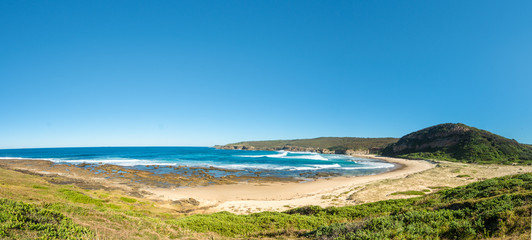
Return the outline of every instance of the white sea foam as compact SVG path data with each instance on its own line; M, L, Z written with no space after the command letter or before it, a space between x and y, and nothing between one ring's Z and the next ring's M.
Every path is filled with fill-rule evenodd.
M79 160L57 159L53 162L60 163L64 163L79 164L83 163L92 164L108 164L122 166L145 166L150 165L171 166L175 166L178 164L176 163L160 161L147 160L135 159L119 158L115 158L117 159L101 159Z
M0 160L5 159L29 160L44 160L51 161L55 163L62 163L79 164L83 163L92 164L110 164L122 166L126 166L149 165L176 165L176 163L158 162L154 162L149 160L129 159L124 159L120 158L116 159L92 159L88 160L84 159L80 160L65 159L51 158L32 158L10 157L0 157Z
M243 157L248 157L255 158L262 157L277 158L281 158L285 156L287 156L288 152L286 151L279 151L278 154L259 155L236 155L234 156Z
M312 166L320 169L331 168L341 168L341 165L339 164L332 164L328 165L310 165Z
M234 169L238 170L247 169L255 169L274 170L282 170L284 167L276 165L260 164L228 164L226 165L210 165L218 168L227 169Z
M282 151L278 151L278 153L277 154L257 155L235 155L233 156L242 157L248 157L255 158L264 157L273 158L294 159L304 159L319 160L326 161L330 160L326 158L317 153L311 152L296 152ZM299 154L298 155L292 156L288 156L289 153L295 154ZM302 155L305 154L307 155Z
M335 159L350 160L354 160L355 158L351 156L345 155L341 155L331 154L326 156L328 157L326 158L331 159Z
M365 169L369 169L388 168L392 168L396 166L395 164L382 162L366 161L359 161L355 163L357 163L364 166L352 167L348 167L342 168L348 170Z
M297 171L308 171L324 169L336 168L341 169L345 169L338 164L331 164L329 165L313 165L301 167L294 167L288 168L288 170Z
M44 160L51 161L55 161L58 159L48 158L31 158L15 157L0 157L0 160L7 160L11 159L16 160Z
M316 155L318 154L314 155L309 155L291 156L281 157L279 158L288 159L307 159L316 160L326 161L330 160L320 155Z
M315 152L303 151L299 152L298 150L297 152L291 151L286 151L292 154L319 154Z
M327 165L317 165L299 166L288 166L280 167L278 170L300 171L304 171L302 170L308 171L324 169L337 168L341 169L342 168L341 165L337 164L331 164Z

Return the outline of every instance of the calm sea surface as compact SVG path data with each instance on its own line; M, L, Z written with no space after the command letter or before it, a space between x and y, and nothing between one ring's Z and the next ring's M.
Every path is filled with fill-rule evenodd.
M152 169L154 165L167 166L212 167L235 170L240 170L238 175L253 175L260 171L261 176L290 177L298 177L314 175L320 173L338 175L369 175L389 171L397 166L393 164L376 160L359 158L344 155L328 154L321 154L306 152L264 151L222 150L206 147L86 147L84 148L49 148L27 149L0 149L0 160L9 158L32 159L46 159L57 163L78 164L82 163L97 164L110 164L139 169ZM217 175L222 176L227 173L220 171Z

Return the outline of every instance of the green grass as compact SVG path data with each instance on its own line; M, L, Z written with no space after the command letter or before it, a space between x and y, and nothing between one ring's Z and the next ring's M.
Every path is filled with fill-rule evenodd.
M328 223L327 218L319 218L308 216L293 215L276 212L264 212L247 215L237 215L226 212L221 212L207 215L199 214L195 215L172 222L178 226L200 232L215 232L221 235L230 237L241 236L254 236L275 235L280 233L284 234L288 231L307 229L313 229Z
M425 191L419 191L411 190L409 191L395 192L390 195L425 195Z
M31 204L0 198L0 237L12 239L22 238L35 239L92 239L93 235L90 230L73 223L71 219L59 212Z
M110 209L117 210L121 209L121 207L115 204L106 204L105 206Z
M120 200L127 203L133 203L137 202L137 200L132 198L124 197L120 197Z
M45 190L50 189L48 187L39 185L33 185L32 187L35 189L41 189Z
M465 174L460 174L462 175L457 175L457 177L462 178L468 178L472 176Z
M321 226L328 225L337 222L343 222L360 218L377 215L386 214L403 206L410 204L412 200L406 199L405 199L345 207L336 207L322 208L318 206L311 206L292 209L285 212L264 212L246 215L238 215L226 212L210 214L202 214L194 215L173 221L173 223L181 227L200 232L214 232L223 236L230 237L264 237L287 236L299 236L301 233L308 232Z
M68 199L68 200L76 203L93 204L93 205L102 206L102 200L93 198L82 193L78 191L62 188L64 189L59 189L59 192L62 193L64 198Z

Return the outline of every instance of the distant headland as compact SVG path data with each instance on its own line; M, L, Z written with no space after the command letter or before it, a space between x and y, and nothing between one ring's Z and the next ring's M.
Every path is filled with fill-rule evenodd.
M346 137L324 137L309 139L254 141L240 142L214 147L220 149L265 150L307 151L328 154L346 154L350 155L363 154L373 154L410 159L435 160L442 160L473 163L521 164L532 164L532 145L519 143L515 140L506 138L487 131L468 126L461 123L445 123L426 128L406 135L401 138L368 138Z

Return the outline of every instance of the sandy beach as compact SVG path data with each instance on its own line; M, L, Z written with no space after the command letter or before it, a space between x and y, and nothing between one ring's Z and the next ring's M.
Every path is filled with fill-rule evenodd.
M408 160L393 158L371 156L369 155L357 155L357 157L372 158L399 164L397 169L381 174L351 177L337 177L325 179L318 179L314 181L300 183L294 182L280 183L276 182L256 183L240 183L225 185L212 185L203 187L167 189L161 188L147 188L142 190L153 192L156 198L171 199L177 199L189 197L196 199L201 202L203 206L209 206L207 212L227 211L240 214L264 211L280 211L295 207L310 205L329 206L351 204L355 203L349 200L341 201L337 199L329 198L328 196L348 195L352 193L357 189L368 184L383 180L403 178L411 174L418 173L433 168L435 164L420 160Z
M335 177L306 182L286 181L282 182L277 179L258 178L246 179L227 179L217 180L216 184L205 184L209 179L205 180L200 168L198 174L189 179L172 175L156 177L146 172L128 170L118 166L111 165L95 166L92 170L73 165L57 164L44 160L34 160L4 159L0 161L0 167L42 177L53 184L72 184L84 189L102 189L112 191L119 191L134 197L151 201L159 207L190 213L207 213L225 211L240 214L268 211L283 211L291 208L310 205L326 206L341 206L365 203L389 199L414 197L410 195L396 194L405 191L418 191L428 193L449 187L454 187L489 178L532 171L532 166L479 165L439 161L433 162L418 160L409 160L369 155L359 155L355 157L372 158L399 164L396 169L382 174L347 177ZM180 184L184 182L193 182L197 184L186 187L173 187L165 183Z

